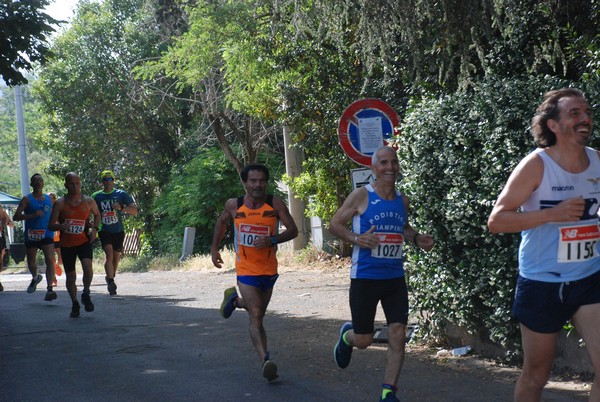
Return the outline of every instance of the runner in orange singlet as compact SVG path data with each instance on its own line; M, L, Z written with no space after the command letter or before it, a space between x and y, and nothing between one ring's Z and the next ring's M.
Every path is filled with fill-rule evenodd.
M92 244L96 238L101 215L93 198L81 194L81 182L79 176L72 172L66 175L65 180L66 195L58 199L53 205L48 228L55 231L60 229L60 245L66 279L66 286L72 301L72 310L70 316L74 318L79 317L80 306L77 300L76 273L76 261L79 257L83 271L83 281L84 287L81 299L86 311L90 312L95 309L90 296L90 286L93 278L92 259L93 255ZM93 226L89 232L85 226L91 213L94 217Z
M226 289L220 311L223 318L229 318L236 308L242 308L248 311L250 321L249 330L251 339L258 353L262 368L262 375L270 382L278 378L276 363L271 361L267 346L267 336L262 322L270 300L275 282L278 278L276 252L277 244L291 240L297 236L298 231L285 203L278 197L266 193L269 174L268 169L262 165L248 165L241 171L240 176L246 193L243 197L229 199L226 203L223 211L216 222L211 250L213 264L218 268L222 267L223 261L219 252L219 245L227 230L228 222L234 220L237 282L241 296L239 297L235 287ZM287 228L281 233L277 233L279 220Z

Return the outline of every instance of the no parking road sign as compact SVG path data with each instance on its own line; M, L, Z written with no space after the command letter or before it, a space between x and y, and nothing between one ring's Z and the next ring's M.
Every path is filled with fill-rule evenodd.
M387 144L387 140L391 138L394 134L394 128L399 124L399 120L398 116L391 106L381 100L372 98L366 98L354 102L345 110L340 119L338 126L338 132L339 142L345 153L354 161L359 164L366 166L370 166L372 154L380 147Z

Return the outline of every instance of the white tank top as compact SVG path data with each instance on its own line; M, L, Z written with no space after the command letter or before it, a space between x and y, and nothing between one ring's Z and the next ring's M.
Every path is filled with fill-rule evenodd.
M521 207L524 212L533 211L553 207L565 199L583 197L586 201L585 210L581 220L573 222L549 223L523 231L519 251L519 271L522 276L529 279L547 282L566 282L582 279L600 270L600 231L598 225L598 211L600 204L600 160L596 151L591 148L585 148L590 164L584 172L575 174L564 171L543 149L534 151L541 157L544 164L543 178L539 187Z

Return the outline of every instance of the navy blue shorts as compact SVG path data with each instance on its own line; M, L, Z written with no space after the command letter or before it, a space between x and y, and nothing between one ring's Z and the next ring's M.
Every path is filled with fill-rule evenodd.
M378 302L380 302L386 318L387 324L398 323L406 325L408 321L408 293L404 277L383 280L361 279L351 279L350 292L350 307L352 318L353 329L356 334L372 334L374 331L374 320L376 315Z
M265 292L273 288L279 276L278 274L272 276L268 275L250 276L252 275L238 275L237 278L238 281L244 284L255 287L259 289L263 292Z
M63 262L63 265L65 272L71 272L75 271L77 257L81 261L84 259L93 259L93 250L91 242L86 242L83 244L78 246L72 247L61 247L61 254Z
M553 283L532 280L519 276L515 293L515 299L513 305L512 315L522 324L533 331L541 333L554 333L560 331L564 325L576 312L580 306L600 303L600 271L579 281Z

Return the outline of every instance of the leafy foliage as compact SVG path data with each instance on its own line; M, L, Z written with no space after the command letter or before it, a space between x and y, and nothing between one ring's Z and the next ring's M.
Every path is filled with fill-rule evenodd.
M12 86L29 83L27 79L20 70L32 70L34 64L45 62L49 54L48 35L55 31L51 25L59 22L41 11L49 4L48 0L11 0L0 2L0 74L8 86Z
M217 147L203 151L193 159L184 165L175 167L171 174L169 182L162 193L156 200L154 211L158 225L155 236L160 240L156 251L160 254L165 253L177 253L181 251L184 228L193 226L196 230L194 252L199 253L206 253L210 251L214 226L217 218L222 211L226 200L244 194L237 171L231 165L221 151ZM271 174L271 183L281 175L282 167L280 158L269 158L261 161L268 166ZM229 237L225 240L225 244L231 244L233 238Z
M22 196L20 181L20 165L14 89L0 85L0 190L18 197ZM44 147L42 138L46 127L42 112L39 109L39 103L32 95L28 86L20 86L23 106L23 116L25 129L29 176L36 172L43 173L45 182L45 191L59 192L63 190L63 177L55 177L47 173L47 168L57 156L54 152ZM28 79L32 77L26 75Z
M136 68L137 77L143 79L163 80L165 76L174 80L174 88L200 111L205 123L200 139L203 145L208 147L217 142L238 172L247 164L255 162L262 151L269 150L282 155L281 126L274 123L275 111L278 104L273 85L273 70L269 64L268 48L269 44L265 37L268 33L268 24L261 2L245 1L191 2L185 9L189 24L188 30L176 38L171 46L159 58L151 60Z
M70 171L77 171L82 178L84 194L98 190L100 172L109 168L116 173L120 185L133 195L146 220L145 230L152 231L152 215L143 213L150 210L157 191L167 180L172 165L180 156L180 135L190 128L187 107L171 98L154 97L133 77L132 70L141 61L158 54L162 48L162 33L154 16L161 8L148 8L146 0L108 0L101 3L81 2L70 28L56 39L53 48L55 56L42 70L34 89L48 118L48 130L44 139L45 145L61 155L51 167L51 172L61 176Z
M517 341L516 325L511 322L511 307L518 269L517 256L519 236L515 234L491 235L487 228L487 220L496 199L516 164L536 147L528 130L529 122L544 93L548 90L569 85L569 82L547 77L524 77L483 81L467 93L425 100L409 111L402 125L402 134L398 140L399 155L405 176L404 187L411 198L414 227L433 234L437 242L433 252L409 254L407 268L415 312L425 319L428 334L441 338L447 320L462 326L505 347L511 348ZM599 94L592 84L587 87L589 99L595 99Z

